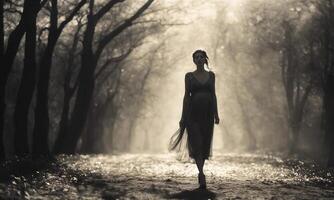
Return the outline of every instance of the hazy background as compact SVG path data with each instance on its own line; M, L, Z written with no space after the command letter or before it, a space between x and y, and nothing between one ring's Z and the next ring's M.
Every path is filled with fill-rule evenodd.
M195 71L196 67L193 63L191 55L197 49L202 49L208 52L210 69L216 73L216 90L221 121L220 125L215 125L213 149L223 151L253 150L257 148L272 149L284 149L288 139L288 128L285 121L284 104L284 90L280 80L279 54L268 47L260 52L254 52L256 36L248 26L252 17L259 17L248 11L250 5L262 7L267 4L269 13L271 9L289 9L275 4L262 1L240 1L178 1L177 5L183 10L174 13L171 18L184 25L175 25L164 33L164 37L172 36L166 41L164 52L165 60L152 66L157 71L167 71L162 75L151 75L145 88L144 98L145 102L138 114L138 118L133 133L135 139L131 140L131 151L135 152L145 150L156 152L166 152L168 141L172 133L176 131L181 114L184 91L184 76L187 71ZM125 108L113 132L112 139L113 143L109 143L109 138L104 141L110 150L117 150L122 151L128 142L129 118L133 114L133 110L128 111L129 105L137 106L140 101L135 101L131 103L124 103ZM107 122L105 132L109 131ZM271 8L274 4L277 8Z
M83 0L69 1L63 0L41 1L41 7L21 1L3 1L2 59L1 100L2 109L1 132L6 156L34 152L41 155L45 152L60 153L73 153L166 152L169 139L176 130L181 116L185 73L197 69L192 61L192 53L199 48L205 50L209 57L209 68L216 73L216 92L221 123L215 126L213 150L223 152L246 151L272 151L326 158L331 157L333 138L333 112L333 55L332 47L334 39L332 9L332 0L321 1L283 0L279 1L257 0L237 0L189 1L185 0L133 1L87 1ZM14 54L9 50L16 45L10 42L15 36L18 46ZM50 34L58 26L58 38Z

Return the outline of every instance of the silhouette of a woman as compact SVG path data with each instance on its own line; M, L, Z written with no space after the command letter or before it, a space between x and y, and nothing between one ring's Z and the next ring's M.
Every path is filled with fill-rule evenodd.
M204 64L208 64L208 57L205 51L201 50L196 50L193 54L193 62L197 65L197 70L185 73L185 94L183 100L182 116L179 125L180 128L174 133L170 140L169 147L170 151L178 148L180 150L184 133L185 131L187 133L186 146L190 158L195 159L196 164L199 172L198 176L199 188L206 188L206 183L205 176L203 172L203 168L205 160L212 156L212 143L214 124L219 124L219 118L217 104L217 100L215 92L215 73L211 71L206 71L204 68Z

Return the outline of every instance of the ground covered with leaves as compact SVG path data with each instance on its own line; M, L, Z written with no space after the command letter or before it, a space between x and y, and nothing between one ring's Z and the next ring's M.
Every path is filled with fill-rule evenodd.
M51 160L39 159L33 161L29 159L13 160L6 163L1 167L0 194L0 199L334 199L334 177L333 170L322 168L314 163L291 158L285 158L268 154L219 154L215 153L211 160L205 162L205 170L208 190L199 190L197 182L197 169L195 164L191 162L181 162L176 159L174 154L131 154L109 155L74 155L70 156L60 155Z

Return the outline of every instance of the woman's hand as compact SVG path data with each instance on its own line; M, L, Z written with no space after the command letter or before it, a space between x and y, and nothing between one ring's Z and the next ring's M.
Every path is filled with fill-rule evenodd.
M220 121L219 116L215 115L214 119L215 123L215 124L219 124Z

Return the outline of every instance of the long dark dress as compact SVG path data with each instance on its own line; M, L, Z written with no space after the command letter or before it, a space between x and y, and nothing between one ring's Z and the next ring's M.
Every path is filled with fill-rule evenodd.
M214 115L218 116L217 100L215 92L215 73L209 70L209 78L205 82L201 82L196 78L192 72L187 72L185 76L185 93L183 101L182 116L180 121L181 127L175 132L170 140L169 147L170 150L178 149L178 151L182 151L182 143L187 144L183 147L187 148L188 152L190 158L195 158L198 156L202 156L205 160L212 156L212 142L214 127ZM182 140L186 140L186 142L182 142Z

